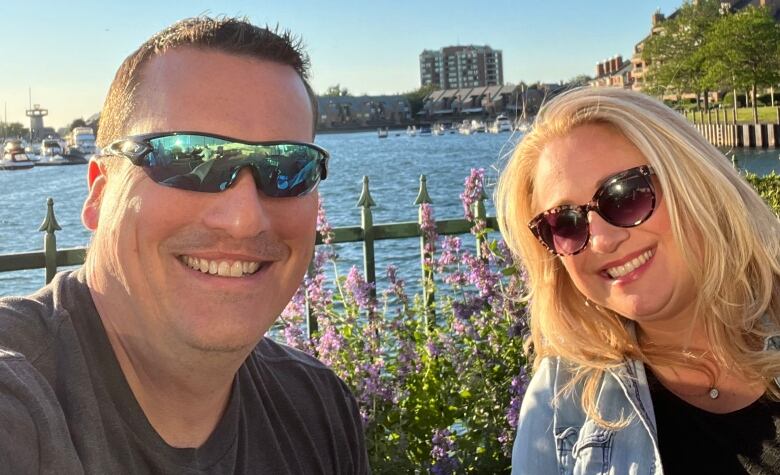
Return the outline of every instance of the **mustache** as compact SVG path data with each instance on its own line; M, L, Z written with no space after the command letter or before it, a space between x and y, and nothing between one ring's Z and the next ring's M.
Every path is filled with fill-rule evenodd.
M202 229L191 229L173 236L167 240L166 247L179 252L185 251L204 250L243 254L260 257L267 260L282 260L289 256L291 250L279 238L268 232L263 232L251 238L237 239L221 231Z

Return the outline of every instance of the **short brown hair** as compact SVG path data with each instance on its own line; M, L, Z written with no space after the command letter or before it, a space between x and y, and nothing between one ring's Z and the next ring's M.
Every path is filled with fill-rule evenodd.
M293 67L303 82L309 96L313 113L313 126L315 131L317 119L317 97L308 82L309 58L303 49L302 41L287 30L252 25L246 18L240 18L199 16L182 20L155 34L124 60L117 72L108 92L100 117L97 142L100 147L104 147L127 134L130 126L143 66L153 58L177 47L190 47L215 50L231 54L275 62Z

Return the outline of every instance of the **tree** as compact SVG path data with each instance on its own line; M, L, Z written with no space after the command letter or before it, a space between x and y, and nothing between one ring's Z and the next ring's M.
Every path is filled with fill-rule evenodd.
M25 127L20 123L16 122L8 123L4 123L0 122L0 128L3 132L5 137L29 137L29 129Z
M703 93L705 108L707 107L708 93L714 86L706 75L707 61L704 48L712 24L720 18L722 12L720 0L701 0L696 2L686 1L673 17L663 22L658 29L643 45L642 58L648 64L647 81L649 88L654 94L663 95L673 91L678 97L684 93L694 93L698 96Z
M566 84L568 88L573 88L583 86L585 86L589 84L592 78L590 76L583 74L574 77L568 80Z
M86 123L82 118L78 118L78 119L73 120L69 127L69 131L72 131L74 128L79 127L85 127Z
M424 102L425 97L426 97L436 89L436 85L430 84L429 85L425 85L415 90L403 94L410 103L410 108L412 117L415 117L417 113L422 109Z
M734 89L746 90L750 92L754 122L758 123L756 92L758 87L769 87L780 82L780 28L766 9L751 6L732 15L727 15L719 19L712 27L708 35L706 53L709 64L707 73L710 81L716 81L723 84L731 84Z
M340 84L336 84L327 88L327 89L323 96L328 97L338 97L351 96L351 95L346 87L342 88Z

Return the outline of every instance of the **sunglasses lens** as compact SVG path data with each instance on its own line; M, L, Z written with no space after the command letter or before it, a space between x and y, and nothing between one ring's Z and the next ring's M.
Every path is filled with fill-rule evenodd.
M653 212L655 200L654 192L647 178L643 176L635 176L616 181L608 185L598 198L598 207L600 215L608 222L613 225L623 227L636 226L648 218Z
M145 156L142 164L148 176L158 183L184 190L206 192L220 192L228 188L243 167L251 169L258 188L266 195L272 197L293 197L309 193L320 182L324 153L312 146L300 144L251 145L203 135L171 135L148 140L153 150Z
M579 209L565 209L558 212L545 215L539 223L538 228L539 235L545 244L556 253L562 255L566 255L573 254L581 250L587 243L589 235L589 231L587 217L583 215Z

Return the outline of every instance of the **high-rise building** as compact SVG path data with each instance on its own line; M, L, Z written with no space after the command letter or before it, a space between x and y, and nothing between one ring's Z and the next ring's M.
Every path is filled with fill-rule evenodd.
M421 85L425 86L430 84L442 89L450 89L470 87L504 85L502 54L501 50L495 50L488 46L466 45L468 46L450 46L437 50L424 50L419 57L420 65Z

